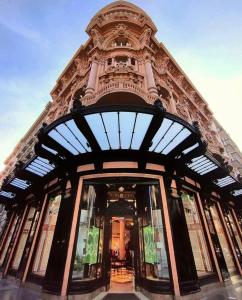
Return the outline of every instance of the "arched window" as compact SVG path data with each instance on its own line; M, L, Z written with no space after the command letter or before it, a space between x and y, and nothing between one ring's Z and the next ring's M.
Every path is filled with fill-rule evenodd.
M127 38L125 37L119 37L117 38L116 38L114 42L114 46L120 47L124 47L131 46Z

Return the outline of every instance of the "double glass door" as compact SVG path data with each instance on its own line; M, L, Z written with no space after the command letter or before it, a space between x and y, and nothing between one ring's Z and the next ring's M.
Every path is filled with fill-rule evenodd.
M154 180L147 180L135 178L118 178L117 180L111 179L84 182L79 214L79 221L77 231L77 237L73 261L71 288L83 287L87 292L93 290L102 285L111 290L118 289L132 290L135 285L143 285L160 289L165 283L171 288L169 266L163 218L163 211L158 181Z

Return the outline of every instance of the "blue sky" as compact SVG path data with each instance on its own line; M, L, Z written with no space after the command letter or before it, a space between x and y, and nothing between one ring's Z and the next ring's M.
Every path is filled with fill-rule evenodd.
M100 0L91 0L87 1L77 0L0 0L0 114L0 170L3 169L3 162L37 117L50 99L49 93L62 70L82 43L86 41L87 37L85 29L92 16L100 9L112 1ZM152 18L158 29L157 37L167 48L197 88L207 101L215 116L242 150L241 118L242 106L242 0L205 0L201 1L193 0L134 0L130 2L142 7Z

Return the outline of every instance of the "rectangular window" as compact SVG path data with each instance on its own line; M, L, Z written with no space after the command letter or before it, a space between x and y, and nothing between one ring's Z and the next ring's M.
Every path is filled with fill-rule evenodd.
M213 207L210 207L211 212L214 223L217 233L221 246L224 256L229 273L233 273L236 270L232 253L229 245L221 222L219 216L218 211L215 205L211 206Z
M33 207L32 206L29 210L27 218L25 222L23 230L17 247L12 265L12 269L17 270L18 270L19 266L24 250L27 240L31 226L34 216L35 212L35 208Z
M191 244L196 268L198 276L199 277L209 274L213 272L207 245L202 226L197 206L196 201L194 196L187 193L188 192L183 192L181 196L183 204L186 221Z
M58 196L51 196L49 200L47 211L45 217L44 223L42 227L41 234L38 246L36 253L32 271L35 274L40 276L44 276L46 271L50 253L52 243L58 214L61 201L61 195L56 195Z
M158 185L149 185L141 187L143 195L145 195L145 199L138 199L138 201L141 200L145 202L145 204L141 206L143 211L143 216L139 218L140 230L140 238L142 266L142 276L150 280L159 280L163 279L168 280L169 278L169 272L165 240L165 231L162 217L161 200Z
M9 246L14 232L19 218L17 215L14 220L9 233L7 239L3 248L3 252L1 254L0 261L0 265L1 267L3 263Z
M77 245L72 276L73 279L85 280L86 279L91 280L97 278L101 276L102 247L103 233L103 219L98 213L97 204L95 204L96 196L95 188L91 185L89 186L84 186L84 191L81 203L81 208L78 231L78 236Z

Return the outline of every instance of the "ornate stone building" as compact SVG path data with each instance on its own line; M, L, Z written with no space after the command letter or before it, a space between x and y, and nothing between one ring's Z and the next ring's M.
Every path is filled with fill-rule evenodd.
M220 286L231 278L242 274L241 266L242 252L240 218L242 188L240 178L234 177L227 151L224 147L224 139L207 104L163 45L155 37L157 30L149 16L139 7L124 1L117 1L101 9L91 20L86 30L90 38L78 50L58 79L51 93L52 100L6 161L6 168L1 176L2 184L0 195L1 204L5 207L7 221L1 233L0 267L3 277L12 276L19 279L22 284L32 282L42 286L44 293L63 295L85 295L90 299L101 290L112 291L117 284L126 284L127 290L138 289L149 297L160 294L165 294L178 296L200 291L203 287L212 282Z

